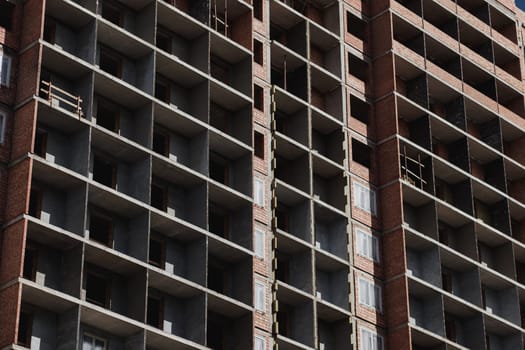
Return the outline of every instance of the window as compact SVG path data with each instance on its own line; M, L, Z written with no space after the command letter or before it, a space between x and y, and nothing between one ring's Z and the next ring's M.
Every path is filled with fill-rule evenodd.
M35 188L31 188L30 194L29 209L28 214L36 218L40 218L41 216L42 204L42 193L39 189Z
M364 350L382 350L383 348L383 340L382 336L379 335L371 330L367 329L368 328L361 327L360 329L361 343L360 341L361 349Z
M254 349L257 350L266 350L266 343L265 338L257 336L256 336L254 340Z
M263 65L264 59L264 53L263 46L262 42L261 42L256 39L254 39L253 42L253 47L254 53L253 51L254 56L254 60L257 64L262 65Z
M254 131L254 155L260 159L264 159L264 147L265 149L264 142L264 136L263 134L256 131Z
M39 156L44 158L46 157L47 143L47 139L48 135L47 131L41 128L37 128L35 136L34 153Z
M256 257L262 259L264 259L265 253L265 234L263 230L256 228L254 232L254 252Z
M265 205L264 181L260 179L256 178L254 180L254 200L255 204L261 207L264 207Z
M0 27L2 27L9 31L12 29L12 22L14 9L15 5L12 3L8 1L4 0L0 0Z
M363 278L359 278L359 303L375 309L381 312L382 308L382 295L381 297L382 290L380 286L369 280Z
M113 239L113 223L111 219L102 215L93 212L90 214L89 231L89 239L103 244L109 246L110 246Z
M264 111L264 92L263 88L257 85L254 85L254 106L257 110L262 111Z
M163 316L163 303L162 299L152 297L148 297L147 314L147 324L157 328L162 328Z
M86 300L92 303L106 308L109 304L110 293L109 292L109 281L102 277L92 273L88 272L86 278Z
M358 229L356 230L357 236L357 250L358 254L362 256L372 260L376 262L380 261L379 249L378 238L371 234Z
M266 301L265 303L266 295L266 287L263 283L257 282L255 284L255 309L262 312L265 312L266 306L265 308Z
M12 57L6 53L2 47L0 47L0 87L4 86L5 87L9 87L10 85L11 77L11 73ZM1 15L1 9L0 11L0 17Z
M262 20L263 18L263 1L261 0L254 0L253 3L253 15L255 19Z
M1 110L0 111L0 144L4 144L5 134L6 121L7 117L6 113Z
M93 180L98 182L108 187L115 188L116 186L117 169L115 163L101 156L95 155L93 162Z
M368 168L370 168L371 162L371 149L369 146L354 139L352 139L352 160Z
M106 340L102 338L94 336L90 334L84 333L82 343L82 350L106 350Z
M32 324L33 318L32 314L26 311L21 311L19 317L18 333L17 344L27 347L30 347L31 343Z
M355 206L373 215L376 215L376 195L375 191L355 181L353 184Z
M162 268L164 268L165 258L165 245L163 240L158 238L151 237L149 243L149 261L148 259L149 264Z

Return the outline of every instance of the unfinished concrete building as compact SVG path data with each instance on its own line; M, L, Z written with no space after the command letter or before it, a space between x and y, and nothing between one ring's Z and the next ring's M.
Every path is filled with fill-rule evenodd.
M525 14L507 0L0 0L0 349L93 349L336 350L461 349L512 350L525 348L525 155L524 54Z

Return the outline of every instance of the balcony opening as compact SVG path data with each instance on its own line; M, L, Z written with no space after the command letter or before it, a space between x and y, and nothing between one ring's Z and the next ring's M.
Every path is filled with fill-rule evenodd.
M226 238L228 237L228 217L226 214L216 210L210 209L209 216L209 231L219 236Z
M451 272L447 269L443 267L442 268L442 289L450 293L452 293L452 276Z
M346 11L347 17L347 32L353 35L361 40L365 40L366 22L356 16L350 12Z
M37 268L37 250L32 247L26 247L24 256L24 260L23 277L28 280L35 281Z
M219 293L225 294L227 282L228 282L228 276L226 272L226 267L216 260L212 260L209 265L208 272L208 288L213 290Z
M348 69L350 74L360 80L364 82L367 82L368 72L368 63L361 59L349 53L348 54Z
M105 102L99 101L97 104L97 108L96 121L98 125L111 131L115 132L119 132L119 122L120 120L119 111L117 107Z
M89 272L88 271L86 278L86 299L87 301L105 308L109 307L110 294L109 285L109 281L102 277Z
M161 238L151 237L149 243L149 258L148 260L149 264L159 267L162 269L164 268L165 258L165 243Z
M227 84L230 84L230 71L231 71L229 63L217 56L211 54L210 61L210 73L212 77L221 81Z
M369 122L369 110L370 108L368 104L354 96L350 96L350 104L351 116L366 124L370 123Z
M261 87L257 85L254 85L254 106L257 110L265 112L264 111L264 89Z
M153 151L164 156L168 156L169 154L169 136L165 133L155 130L153 136L153 148L152 146Z
M290 263L290 257L282 252L278 252L277 259L277 269L276 273L277 279L283 282L288 283L289 279Z
M262 21L263 19L263 1L261 0L253 0L253 14L254 18L255 18Z
M263 65L264 59L264 55L263 44L259 40L255 39L253 41L253 48L254 62L255 62L260 65Z
M115 163L101 156L95 155L93 161L93 180L114 189L116 187L116 183L117 167Z
M159 298L152 297L148 297L147 306L147 324L160 329L162 328L163 318L163 300Z
M12 31L13 14L15 6L16 5L8 1L1 1L0 4L0 27L4 28L8 31Z
M90 239L98 242L108 246L112 246L113 234L113 223L111 219L96 213L91 213L90 217L89 230L89 235Z
M44 26L44 32L43 36L44 40L51 44L55 44L56 26L56 25L55 21L49 18L46 18Z
M21 311L19 317L18 331L17 344L28 348L31 347L31 335L32 331L33 315L26 311Z
M354 139L352 139L352 160L368 168L370 168L371 164L371 149L369 146Z
M221 183L228 186L229 180L228 182L229 176L229 168L227 160L215 153L210 154L209 175L212 179Z
M278 333L283 336L288 337L292 336L291 335L291 322L292 314L291 316L292 310L286 305L284 303L277 313Z
M29 215L34 217L40 219L41 215L42 205L42 191L36 188L32 188L30 192L29 210L28 213Z
M122 58L118 55L109 51L108 49L103 49L103 47L100 51L99 64L100 69L118 78L122 78Z
M277 225L278 229L288 232L289 230L289 213L286 211L277 209L276 212L277 221Z
M158 77L157 78L155 84L155 97L165 103L170 104L171 100L171 91L169 83L165 81L164 82L162 78Z
M256 131L254 131L254 155L260 159L264 159L265 155L264 148L264 143L265 143L263 134Z
M158 28L157 30L156 37L156 46L160 49L166 52L171 54L172 52L172 40L171 35L167 31L162 28Z
M115 3L111 1L105 0L102 4L102 17L112 23L118 26L123 26L123 9Z
M151 206L158 209L162 211L167 211L168 191L166 187L158 184L152 183L151 186Z
M45 130L41 128L37 128L35 136L35 138L34 153L39 156L43 158L47 157L46 156L47 144L48 132Z

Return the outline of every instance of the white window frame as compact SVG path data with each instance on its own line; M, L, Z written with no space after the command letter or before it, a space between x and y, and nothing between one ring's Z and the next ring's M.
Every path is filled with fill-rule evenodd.
M358 282L359 298L359 303L364 306L369 307L381 312L382 310L382 289L380 285L368 279L359 276Z
M383 337L379 334L366 327L360 327L360 337L361 339L360 344L360 348L364 350L383 350L383 346L384 342Z
M361 256L374 261L375 262L379 263L381 259L379 252L379 238L374 235L363 230L359 228L355 230L356 234L356 238L357 254Z
M377 203L376 192L371 188L359 182L355 181L353 183L353 190L354 202L356 207L370 213L375 216L377 215ZM362 203L362 200L366 202Z
M108 350L107 339L91 334L93 333L84 332L82 336L82 350L83 350L84 346L84 339L86 336L92 338L91 349L95 349L95 342L96 340L104 342L103 343L103 350Z
M257 206L265 208L265 181L255 176L254 180L254 202Z
M3 144L5 139L5 130L7 118L7 112L3 111L5 110L0 109L0 144Z
M256 227L254 230L254 253L256 257L260 259L264 259L265 257L265 250L266 252L265 245L265 231L262 229Z
M6 53L2 46L1 48L0 46L0 87L10 87L11 76L12 56ZM6 72L4 72L2 67L4 66L4 60L6 60L7 61L6 66Z
M257 350L266 350L266 339L263 337L259 336L255 336L254 339L254 349Z
M266 285L261 282L256 281L254 287L255 291L254 296L255 301L254 304L256 310L262 312L263 314L266 310Z

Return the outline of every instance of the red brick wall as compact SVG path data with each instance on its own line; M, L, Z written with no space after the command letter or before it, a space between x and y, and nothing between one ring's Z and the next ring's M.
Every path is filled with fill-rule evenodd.
M0 348L4 348L16 342L17 336L18 314L19 314L21 294L21 285L17 283L0 291Z

